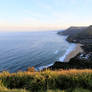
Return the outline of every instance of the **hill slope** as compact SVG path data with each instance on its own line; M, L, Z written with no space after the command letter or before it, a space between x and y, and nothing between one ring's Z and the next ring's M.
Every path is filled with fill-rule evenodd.
M85 27L71 27L69 28L62 32L61 31L57 33L59 34L64 35L75 35L79 33L80 32L81 32L85 29L87 28Z
M84 29L77 34L73 35L68 35L70 36L66 39L70 42L76 42L84 44L92 44L92 26L87 27L86 29Z

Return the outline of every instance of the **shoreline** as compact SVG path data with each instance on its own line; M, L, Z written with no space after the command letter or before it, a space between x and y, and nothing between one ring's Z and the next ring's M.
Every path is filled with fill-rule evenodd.
M62 61L60 60L57 61L62 62L69 62L69 60L77 55L78 53L83 52L83 49L81 48L82 44L71 44L74 46L72 46L68 49L64 55L65 56L60 57L59 60L61 57ZM48 68L54 65L55 63L54 61L54 63L46 65L47 66L39 66L41 67L34 69L37 71L43 70ZM67 52L68 50L68 54Z
M58 61L63 62L64 62L66 58L70 53L71 52L76 48L76 44L74 44L72 43L68 49L66 51L63 56L60 57Z
M83 52L83 49L80 47L83 46L82 44L79 43L76 44L76 43L72 43L72 46L70 46L62 57L60 57L58 60L59 62L69 62L69 61L71 58L75 57L78 53ZM40 71L40 70L43 70L46 69L52 66L55 64L55 62L54 63L49 64L45 66L40 66L41 67L35 68L36 71ZM66 39L65 39L67 41ZM67 38L67 37L66 37ZM69 43L70 43L70 42Z
M71 51L70 52L65 58L63 62L69 62L69 60L77 55L78 53L83 52L83 49L81 48L82 44L76 44L76 47Z

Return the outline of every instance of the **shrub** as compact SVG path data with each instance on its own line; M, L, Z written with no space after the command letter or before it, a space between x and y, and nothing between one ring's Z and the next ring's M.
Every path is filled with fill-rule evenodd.
M87 89L92 90L92 70L77 70L73 69L75 70L63 70L53 71L49 70L37 72L23 72L11 73L11 74L7 72L4 72L0 73L0 86L5 88L12 89L26 89L31 91L34 92L44 91L44 92L49 89L56 90L54 89L58 89L65 90L65 92L67 92L66 89L67 91L67 89L71 88L70 90L71 90L70 92L72 92L72 89L73 89L77 88L75 87L80 88L80 87L83 88ZM76 91L77 90L73 91L76 92ZM68 92L69 92L70 91L68 90Z
M30 72L35 72L35 68L33 67L28 67L27 71Z

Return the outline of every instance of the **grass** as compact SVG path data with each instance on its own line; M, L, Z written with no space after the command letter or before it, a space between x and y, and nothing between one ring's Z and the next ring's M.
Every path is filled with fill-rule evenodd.
M91 91L87 89L79 88L74 89L72 92L92 92L92 91Z
M8 89L4 90L3 88L1 91L0 89L0 92L29 92L25 90L24 90L12 89L13 90Z
M5 87L1 87L0 85L0 92L28 92L28 91L21 89L9 89Z
M74 88L76 89L71 90L73 89L65 90L49 90L46 92L92 92L92 91L86 89L80 88Z
M47 92L92 92L89 90L92 90L92 70L87 69L79 70L74 69L72 70L62 70L54 71L48 70L44 71L36 72L35 71L31 72L28 71L24 72L10 73L5 71L1 73L0 74L0 83L1 89L0 87L0 92L27 92L27 91L26 90L28 90L29 90L29 92L46 92L47 89ZM22 89L27 89L24 90ZM56 90L57 89L59 90Z
M29 92L24 89L10 89L5 87L1 81L0 82L0 92Z
M85 89L81 88L77 88L71 91L72 90L58 90L60 89L56 90L47 90L46 92L90 92L92 91ZM1 88L0 87L0 92L30 92L22 89L18 90L20 89L11 89L3 88L5 89ZM38 91L40 92L44 92L46 91ZM32 91L31 90L31 92L32 92Z

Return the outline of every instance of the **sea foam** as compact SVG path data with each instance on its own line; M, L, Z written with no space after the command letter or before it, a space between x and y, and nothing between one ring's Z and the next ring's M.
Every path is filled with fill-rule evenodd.
M71 44L71 46L66 50L65 54L61 57L60 57L58 61L63 62L64 62L65 59L67 55L73 51L76 47L76 44ZM37 70L42 70L49 67L53 65L54 63L50 64L46 65L48 66L41 66L38 68L35 69ZM58 50L57 50L53 53L57 54L58 52Z
M70 44L72 45L68 48L63 56L59 58L59 61L64 62L65 59L67 55L71 52L76 48L76 44Z

